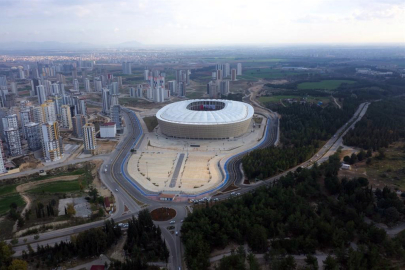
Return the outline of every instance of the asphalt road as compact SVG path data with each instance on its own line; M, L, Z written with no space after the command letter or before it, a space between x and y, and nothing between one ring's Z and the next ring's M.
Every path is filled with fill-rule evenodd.
M187 202L173 201L175 202L165 202L156 200L157 193L153 193L138 186L130 180L126 171L127 161L132 149L137 143L143 139L143 132L136 116L133 111L123 108L122 113L125 120L126 126L125 130L120 142L115 150L110 154L109 158L103 157L104 162L100 168L100 177L103 182L112 192L116 199L116 211L111 217L118 222L129 218L133 215L136 215L139 210L146 207L151 210L161 207L170 207L176 209L176 215L174 221L175 231L179 232L179 235L173 234L166 228L171 225L170 221L162 222L154 222L162 228L162 235L166 241L171 255L168 265L169 269L177 269L182 266L182 258L183 250L181 244L180 237L181 221L187 216L187 212L186 208ZM27 245L23 242L24 238L35 247L37 243L43 245L47 244L51 245L59 241L68 239L70 235L95 227L102 226L104 221L98 221L77 226L40 234L40 238L36 241L33 236L27 236L19 239L19 243L14 248L18 257ZM264 108L255 101L251 99L251 95L244 97L244 100L252 104L255 108L255 113L261 114L270 120L267 128L268 136L261 147L265 147L277 143L279 136L279 116L275 113ZM280 175L259 182L253 185L243 185L242 180L243 176L240 170L240 160L243 155L238 155L228 163L229 178L232 180L228 183L235 183L240 187L239 193L245 193L276 180L282 175L297 168L293 168ZM341 144L341 138L346 127L344 126L327 142L326 147L322 148L312 159L319 158L318 162L322 162L322 157L328 152L333 152L337 150L339 144ZM361 119L367 109L368 103L363 107L359 108L353 118L353 122L350 126L351 129L354 126L355 122ZM221 199L225 199L229 197L228 193L216 196ZM307 162L299 166L310 166L312 162ZM96 102L90 103L96 105L102 105ZM105 168L107 168L107 172L103 173ZM71 162L83 162L81 160ZM58 166L63 166L67 164L61 164ZM129 210L125 211L125 206ZM94 157L99 159L99 156ZM226 188L225 185L222 190Z

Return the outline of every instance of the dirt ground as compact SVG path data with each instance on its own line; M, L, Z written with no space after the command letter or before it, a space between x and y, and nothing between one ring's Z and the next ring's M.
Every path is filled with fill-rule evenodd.
M106 154L112 152L116 147L118 142L114 141L97 141L97 154Z
M121 237L116 245L108 251L106 255L111 259L114 259L123 262L125 261L125 253L123 248L127 239L126 232L123 232L123 236Z
M28 155L30 156L25 156L21 158L15 159L12 161L18 166L19 164L19 167L20 171L24 171L41 167L43 166L41 162L34 157L33 155Z
M176 212L174 209L170 208L169 209L165 208L159 208L152 211L151 212L152 219L155 221L166 221L171 219L176 216Z
M107 197L111 197L111 195L112 195L110 190L106 188L99 178L97 173L103 161L101 160L96 160L92 163L96 165L94 169L92 170L92 174L97 176L93 179L92 185L95 189L96 188L100 196Z

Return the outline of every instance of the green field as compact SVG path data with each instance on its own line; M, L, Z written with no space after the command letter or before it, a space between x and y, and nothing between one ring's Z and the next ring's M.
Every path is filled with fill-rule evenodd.
M0 186L0 196L6 195L7 194L14 193L16 192L16 188L17 184L13 184L15 185L8 185Z
M42 184L28 191L30 193L59 193L72 192L76 192L80 191L80 187L79 180L76 180L72 181L62 181L51 183Z
M355 83L355 81L349 80L321 80L323 81L315 82L306 82L298 84L297 87L298 89L303 90L316 89L333 90L337 89L341 84L345 83L350 84Z
M258 100L262 103L269 103L267 102L275 103L279 103L281 98L281 100L288 99L298 99L298 100L302 98L302 96L286 95L278 95L276 96L267 96L259 97ZM307 97L307 101L310 102L316 102L314 103L321 101L324 103L328 103L330 100L330 98L328 97L319 97L315 96L315 97L310 96L312 97Z
M10 208L10 204L14 202L15 203L16 203L18 207L22 206L26 203L25 202L19 194L15 194L6 196L0 198L0 216L3 215L8 212Z
M256 68L258 69L253 69L243 70L243 75L236 78L240 79L251 80L255 80L263 78L272 79L278 79L285 78L291 76L293 76L299 74L298 72L288 71L283 71L278 69L262 68Z

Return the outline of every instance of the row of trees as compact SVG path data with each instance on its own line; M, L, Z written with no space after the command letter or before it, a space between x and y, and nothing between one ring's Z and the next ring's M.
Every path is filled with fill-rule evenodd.
M53 246L38 246L37 250L35 253L30 246L28 248L29 252L23 254L23 259L36 259L38 268L45 267L53 267L58 265L62 262L74 257L86 258L99 255L104 252L110 247L117 242L117 241L121 236L121 230L115 223L113 219L105 221L103 228L93 228L80 233L76 236L72 236L70 242L63 242L57 243Z
M185 259L189 269L207 269L209 265L208 259L211 251L215 248L223 248L232 242L241 244L247 243L253 252L265 253L277 260L281 258L286 254L312 254L319 249L327 249L336 254L341 254L342 259L334 261L331 257L329 261L345 269L379 269L391 264L387 258L395 258L403 261L405 254L405 242L401 239L391 239L387 237L385 231L368 224L363 221L364 214L372 217L392 207L396 208L399 213L399 219L403 219L403 202L393 197L393 193L388 190L382 191L385 195L380 197L378 190L374 195L365 178L339 181L337 175L340 166L339 157L336 155L331 157L328 163L308 169L301 169L289 174L270 186L259 189L253 192L216 205L195 211L185 219L182 228L182 238L185 248ZM330 193L326 194L322 191L320 184L323 180ZM351 241L359 246L358 250L349 249ZM282 265L288 262L280 261ZM332 182L337 179L336 183Z
M376 151L383 147L386 148L392 143L402 138L405 138L405 97L384 100L377 102L372 102L363 118L356 124L355 128L347 133L344 137L344 144L346 145L360 147L367 150L370 149Z

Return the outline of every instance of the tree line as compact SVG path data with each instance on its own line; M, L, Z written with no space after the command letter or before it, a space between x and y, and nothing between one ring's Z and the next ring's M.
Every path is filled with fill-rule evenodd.
M280 141L283 147L270 147L263 149L258 149L251 152L243 157L242 162L246 176L250 179L260 178L259 179L267 178L297 165L307 160L314 155L324 142L332 137L334 133L352 117L356 110L360 100L351 98L347 98L344 103L343 108L339 109L334 106L328 106L324 108L316 105L306 104L293 104L278 111L282 117L280 124Z
M382 221L404 220L404 203L387 188L373 192L366 179L360 178L338 180L337 175L340 165L340 158L334 154L328 162L310 169L299 169L288 174L275 183L239 197L195 211L185 219L181 230L185 251L185 260L189 269L207 269L209 265L209 255L213 249L222 249L232 242L242 245L247 243L253 253L264 253L268 263L275 269L295 269L294 261L287 254L313 254L318 249L327 250L335 255L327 258L325 264L332 269L387 269L394 266L392 260L398 260L405 264L405 241L402 235L392 239L387 236L384 230L364 222L364 215L373 218L380 216ZM238 258L221 261L221 269L231 269ZM351 248L351 243L356 243L357 249ZM322 186L328 187L326 194ZM399 215L393 214L394 207ZM314 261L309 257L308 262ZM282 268L286 265L290 268Z
M383 100L370 104L366 113L360 121L356 123L355 128L351 130L344 136L343 140L345 145L360 147L366 150L378 151L381 148L387 148L392 143L399 140L401 138L405 138L405 97Z

